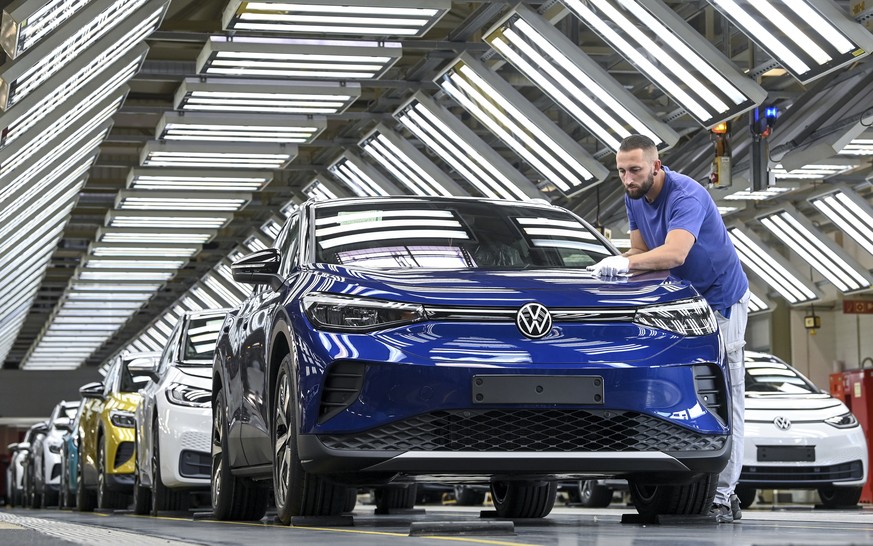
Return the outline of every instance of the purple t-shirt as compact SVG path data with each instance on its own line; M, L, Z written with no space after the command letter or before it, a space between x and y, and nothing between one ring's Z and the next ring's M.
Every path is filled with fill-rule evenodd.
M675 229L683 229L695 236L695 241L683 265L672 269L672 273L682 279L689 281L714 309L722 312L741 299L748 288L748 281L720 214L712 198L703 186L691 178L664 167L665 177L663 188L653 203L649 203L644 197L634 200L625 195L625 202L631 230L638 229L647 247L653 249L664 244L668 231Z

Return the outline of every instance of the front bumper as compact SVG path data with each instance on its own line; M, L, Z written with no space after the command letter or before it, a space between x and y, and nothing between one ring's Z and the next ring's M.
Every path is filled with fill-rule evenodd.
M160 434L159 443L162 480L165 486L172 488L181 487L198 487L208 488L210 484L211 438L212 415L211 408L195 408L172 405L168 402L161 401L158 408L160 417Z

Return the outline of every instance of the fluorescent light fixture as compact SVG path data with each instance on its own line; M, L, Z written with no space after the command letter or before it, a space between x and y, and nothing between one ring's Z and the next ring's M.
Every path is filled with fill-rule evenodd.
M228 283L219 276L211 273L204 276L203 283L226 302L228 306L235 307L240 303L245 296L243 292L238 292L235 286Z
M187 192L144 190L120 190L116 196L115 205L116 210L189 211L207 211L234 212L238 211L251 201L251 194L239 192Z
M807 83L867 55L873 48L873 37L865 28L848 17L842 8L829 1L790 0L780 1L707 0L750 39L762 48L802 83Z
M133 269L121 272L109 270L103 270L84 267L77 269L77 280L84 281L117 282L127 281L134 282L146 282L155 281L164 282L169 280L175 275L175 271L161 271L137 269Z
M225 284L232 286L243 294L245 298L251 295L253 291L251 285L239 283L233 280L230 264L227 260L223 260L215 266L214 270L218 277L224 280Z
M838 152L839 155L854 156L866 156L873 155L873 138L869 137L865 136L853 139Z
M207 243L214 237L215 233L211 231L198 230L175 229L171 231L142 228L124 228L102 227L97 230L95 240L100 243L109 244L162 244L166 243L178 245L201 245Z
M728 228L729 235L743 265L784 298L792 305L797 305L811 302L819 299L823 296L817 287L802 280L802 276L790 263L764 244L749 228L740 222L736 223Z
M159 167L209 169L213 168L230 169L239 169L280 170L296 157L298 152L296 145L282 144L207 142L177 142L169 143L157 141L147 141L144 146L140 158L140 164L149 167Z
M0 108L6 110L31 93L74 59L86 59L97 52L90 49L113 29L119 26L128 18L132 23L152 30L157 27L167 4L164 0L95 0L32 48L28 55L20 57L0 69Z
M448 111L422 92L417 92L409 101L393 113L394 117L408 130L449 166L462 176L482 195L490 198L520 200L544 197L536 186L462 122Z
M299 198L294 197L283 205L280 209L280 213L287 218L291 216L295 212L298 210L301 202Z
M811 204L870 254L873 255L873 209L867 201L862 198L854 191L846 187L827 191L827 192L808 198L809 203Z
M258 233L254 231L249 237L244 240L243 245L249 252L254 252L266 249L270 247L270 242L266 241L266 239Z
M562 0L563 4L655 85L670 97L701 125L708 128L734 117L759 105L767 96L767 92L751 79L740 73L728 58L660 0Z
M270 241L275 241L279 234L284 223L283 221L274 217L269 219L261 226L260 230L267 235Z
M380 78L402 55L401 43L397 42L307 39L276 37L211 36L197 58L196 69L198 74L249 77L276 76L293 78L347 80Z
M152 229L159 228L172 230L177 228L190 229L207 229L216 230L223 227L233 219L230 213L195 211L183 211L138 210L134 211L108 210L105 225L109 227L128 228L148 228Z
M252 2L241 0L231 0L225 8L222 19L222 29L233 31L319 34L421 37L451 9L451 0L350 0L339 2L329 0L271 0L259 2Z
M299 144L312 142L326 127L326 119L322 116L302 116L275 114L269 115L259 115L235 113L165 112L160 119L156 128L156 138L171 141L226 142Z
M829 238L821 234L810 221L788 205L784 205L783 209L758 216L758 221L795 253L810 265L843 293L851 293L869 289L873 284L873 278L867 270L848 255L842 248Z
M517 7L485 34L485 41L607 147L616 152L622 139L632 134L642 134L651 138L660 149L672 148L680 136L668 125L654 116L646 106L564 34L534 11L522 5Z
M542 175L545 179L567 195L572 195L605 179L609 174L609 169L594 159L590 154L508 83L479 61L465 52L434 80L451 97Z
M717 208L721 216L725 216L731 214L741 209L739 207L729 206L723 206L719 205Z
M750 187L722 197L722 199L732 201L762 201L778 197L796 189L796 187L780 186L770 186L764 189L756 191L752 191Z
M109 256L122 257L154 257L191 258L202 249L200 246L183 246L171 244L162 244L158 243L142 244L137 245L120 243L92 243L90 246L89 254L96 257L104 257Z
M307 185L303 189L303 193L311 199L326 201L354 195L348 187L342 184L337 183L332 180L320 175L316 175L316 177Z
M19 0L11 2L3 9L2 28L0 32L0 43L10 59L14 59L32 47L64 22L90 3L93 0Z
M374 196L405 195L402 191L385 177L381 173L358 156L347 151L327 168L329 172L348 186L356 196Z
M856 161L853 162L850 158L835 158L829 162L812 164L807 165L787 171L781 164L776 164L770 171L777 181L785 179L823 180L856 169L860 164Z
M256 192L264 188L273 178L273 171L226 170L211 169L207 171L197 169L133 168L128 174L126 188L138 190L238 191Z
M469 194L464 190L414 146L392 130L380 123L376 128L359 142L360 148L407 188L409 192L415 195L440 196L464 196Z
M85 267L93 269L126 269L124 268L150 270L154 269L163 270L177 270L184 266L187 260L181 259L171 259L148 257L131 258L117 257L100 257L84 256L83 261Z
M273 79L185 78L176 93L174 105L176 110L210 112L233 112L262 114L266 113L319 115L338 114L349 108L361 95L361 85L355 82L307 81L278 80Z

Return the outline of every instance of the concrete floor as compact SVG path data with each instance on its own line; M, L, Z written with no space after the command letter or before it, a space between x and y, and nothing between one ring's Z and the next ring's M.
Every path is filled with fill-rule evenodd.
M156 518L133 515L127 511L88 514L64 510L0 509L0 545L31 546L78 544L116 546L177 546L188 544L267 546L292 544L296 546L352 544L356 546L409 546L442 544L512 546L631 545L635 546L800 545L828 545L841 546L873 544L873 505L847 511L822 510L810 505L764 506L745 510L741 521L730 524L715 524L708 521L670 521L659 524L621 523L623 514L636 514L634 508L620 507L597 509L558 506L545 519L506 521L480 518L480 512L489 507L460 507L449 505L426 505L414 510L386 515L376 515L372 506L359 504L352 516L337 520L306 522L306 526L285 526L269 523L216 522L195 513L169 515Z

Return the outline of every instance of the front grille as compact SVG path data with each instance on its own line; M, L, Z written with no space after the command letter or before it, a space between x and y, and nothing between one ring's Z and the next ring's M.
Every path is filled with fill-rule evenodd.
M116 468L124 464L133 457L135 448L134 442L121 442L118 447L115 454L114 467Z
M344 450L389 451L462 451L492 452L501 451L518 452L525 451L548 452L628 452L651 451L676 452L715 451L725 447L726 436L701 434L661 419L633 412L573 410L569 409L529 410L516 410L440 411L411 418L356 434L318 436L328 448Z
M323 423L350 405L358 396L363 384L364 367L358 363L341 361L333 363L325 377L319 412L319 423Z
M743 466L740 480L749 484L760 483L787 482L828 483L840 481L852 481L861 479L863 475L863 469L861 461L852 461L852 462L826 466L804 466L800 467L782 466Z
M61 469L61 465L60 463L56 463L52 466L51 475L51 479L59 478L60 477Z
M713 364L699 364L694 366L695 389L699 397L709 411L718 416L724 424L728 423L728 413L727 396L723 374L721 368Z
M211 457L209 453L200 452L187 450L183 450L180 455L179 464L179 471L182 476L190 478L209 478L211 475Z

